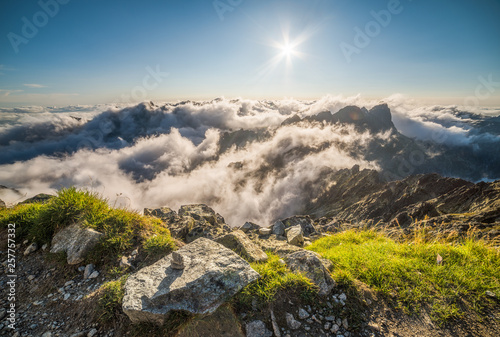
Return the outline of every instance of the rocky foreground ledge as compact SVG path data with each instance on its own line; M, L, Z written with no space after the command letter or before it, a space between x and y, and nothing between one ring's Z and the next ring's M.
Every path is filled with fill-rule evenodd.
M303 248L308 244L339 231L350 224L339 224L339 220L323 218L315 220L308 216L295 216L279 220L267 228L248 222L238 228L229 227L222 216L205 204L185 205L176 211L166 207L143 210L148 219L158 219L175 240L177 249L152 260L143 246L135 246L121 252L115 266L87 263L89 257L106 235L78 221L57 231L49 244L41 245L27 240L16 247L21 254L17 272L17 330L12 333L7 328L7 310L0 310L0 334L7 336L79 337L146 336L214 336L241 337L277 336L281 337L324 336L348 337L353 336L465 336L471 334L494 336L500 329L497 323L487 327L472 328L468 326L442 330L429 316L429 312L425 309L417 316L409 316L393 308L362 282L353 287L340 286L332 277L333 264L318 254ZM299 282L306 284L309 290L300 292L293 288L281 288L270 301L259 301L267 295L244 291L258 282L271 282L273 269L281 272L285 270ZM98 309L112 295L120 299L118 307L108 310L106 320ZM269 271L262 273L259 267L271 262ZM499 317L494 312L487 322L495 322ZM0 284L5 287L8 280L2 275ZM7 300L2 299L2 307L6 308ZM1 266L7 271L7 262Z

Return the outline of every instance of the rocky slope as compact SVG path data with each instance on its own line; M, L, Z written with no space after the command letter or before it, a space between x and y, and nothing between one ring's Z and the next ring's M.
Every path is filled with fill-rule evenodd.
M304 208L304 213L318 218L317 223L326 230L335 228L344 223L347 227L351 224L371 226L411 229L416 226L425 227L436 232L463 234L470 230L476 230L480 235L495 239L500 233L500 181L476 184L460 179L443 177L437 174L429 174L413 176L397 181L385 182L381 174L373 170L361 170L356 166L351 169L340 170L329 176L325 182L326 188Z

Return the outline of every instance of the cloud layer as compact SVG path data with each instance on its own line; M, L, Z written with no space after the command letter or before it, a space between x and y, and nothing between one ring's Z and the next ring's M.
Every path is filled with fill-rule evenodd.
M242 225L244 221L254 221L265 226L277 218L300 212L304 202L325 188L325 180L330 172L357 164L364 168L384 170L389 166L372 155L407 138L396 133L373 134L347 125L316 123L302 123L280 126L284 120L296 114L300 117L312 116L326 110L333 113L348 105L372 107L379 102L364 101L359 96L346 98L328 96L316 101L266 101L217 99L209 102L186 102L156 105L149 102L124 108L113 106L87 107L2 109L3 118L0 124L0 184L19 189L28 197L40 192L53 193L55 189L73 185L95 189L107 197L112 204L135 208L167 206L176 208L183 204L203 202L208 204L225 216L231 225ZM433 142L432 155L439 158L438 150L463 147L477 152L486 144L499 145L499 132L480 132L486 117L461 111L458 107L421 107L408 105L402 97L394 96L387 99L393 115L393 122L402 134L418 140L407 140L413 144Z

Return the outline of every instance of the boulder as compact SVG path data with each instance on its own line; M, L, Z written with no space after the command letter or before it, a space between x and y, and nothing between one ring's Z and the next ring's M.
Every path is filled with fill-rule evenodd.
M268 257L265 252L252 242L244 232L240 230L236 230L218 239L217 238L217 242L230 249L237 253L240 256L250 262L263 262L267 261Z
M182 229L179 234L179 237L188 243L192 242L201 237L208 238L213 240L225 234L229 233L232 229L226 224L224 219L222 216L206 205L202 204L194 204L192 205L185 205L181 207L178 213L181 218Z
M194 314L207 314L212 313L222 304L248 284L260 277L258 273L250 267L249 263L244 260L231 250L211 240L204 238L200 238L176 251L183 256L184 270L172 269L172 253L153 264L140 270L128 278L125 285L125 295L123 301L123 310L133 323L144 322L150 322L162 325L170 311L184 311Z
M279 236L283 236L285 233L285 226L282 221L277 221L273 224L272 229L272 233L277 235Z
M213 225L225 224L225 221L223 217L217 213L211 208L204 204L195 204L191 205L186 205L182 206L178 212L180 216L190 216L196 220L200 220L204 219Z
M163 207L155 209L145 208L144 209L144 215L147 216L151 216L156 217L166 222L170 222L173 220L175 221L177 218L177 213L173 210L168 207Z
M319 288L319 294L323 296L328 295L335 286L335 282L327 269L323 264L319 255L311 251L302 250L291 254L290 254L285 257L286 262L289 269L295 272L301 272L315 283Z
M92 229L84 227L80 224L77 223L66 227L61 230L53 237L50 252L53 253L65 252L67 255L67 260L68 264L76 264L81 263L84 259L86 254L96 246L99 240L103 235L103 234Z
M249 232L250 231L258 230L261 227L256 224L251 222L246 222L244 225L239 228L239 229L245 233Z
M304 244L304 240L302 227L300 225L296 225L287 229L286 238L287 236L287 241L290 245L301 246Z
M312 220L309 216L293 216L288 218L277 221L273 226L277 226L277 228L281 228L280 222L285 228L286 229L299 225L301 226L303 233L304 236L308 236L316 232L316 229Z
M249 337L272 337L273 333L269 330L267 328L264 322L263 322L259 320L255 320L250 322L246 324L246 336Z

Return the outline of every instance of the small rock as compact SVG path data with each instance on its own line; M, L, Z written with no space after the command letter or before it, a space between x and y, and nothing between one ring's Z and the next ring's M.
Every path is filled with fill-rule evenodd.
M185 268L184 261L184 257L180 254L179 253L174 251L172 253L171 268L173 269L182 270Z
M70 298L71 294L69 293L67 293L65 294L63 299L66 300L68 300Z
M298 329L301 325L301 323L295 319L293 315L289 313L286 313L286 318L287 324L290 329L294 330Z
M281 335L279 327L277 323L276 317L275 316L273 310L270 311L271 316L271 320L274 333L276 337L281 337Z
M48 244L43 244L45 245L42 245L41 249L45 251L48 247Z
M85 337L86 333L85 335L85 332L78 332L73 334L69 337Z
M328 316L324 318L326 319L325 320L333 322L331 321L335 321L335 317L333 316Z
M330 327L330 331L333 333L336 333L340 328L337 324L333 324L331 328Z
M46 333L42 334L42 337L52 337L52 332L44 332Z
M44 303L42 302L44 301L41 300L33 302L34 307L35 306L38 306Z
M331 323L328 322L324 324L324 328L325 330L329 330L331 326Z
M125 256L122 256L120 259L120 261L119 266L122 267L130 268L132 266L130 262L130 258Z
M30 327L30 329L36 329L38 326L38 324L31 324Z
M84 272L84 279L88 279L90 275L91 275L94 270L94 266L93 264L90 264L86 265Z
M93 337L97 335L97 329L94 328L92 329L88 332L87 337Z
M85 266L80 266L78 269L79 272L84 272L85 270Z
M490 292L489 290L485 292L486 295L492 298L496 298L496 294L491 291Z
M38 249L38 245L35 243L33 243L25 250L24 255L26 256L34 252Z
M310 316L308 312L302 308L299 308L298 313L299 320L300 319L305 319L309 317Z
M98 277L99 276L99 272L96 270L94 270L90 276L87 278L91 279L94 279Z
M245 329L246 327L246 336L249 337L270 337L274 334L269 330L268 330L263 322L259 320L255 320L246 324Z
M63 285L66 287L71 285L75 282L72 280L68 281Z
M35 279L36 276L34 275L30 275L27 277L29 281L33 281L31 280Z
M348 323L347 318L345 318L342 320L342 324L345 330L348 330L349 327Z
M2 320L6 315L6 309L4 308L0 308L0 320Z
M270 235L272 232L271 228L260 228L259 230L259 234L264 236L265 235Z
M346 301L347 299L346 295L343 293L339 295L338 298L340 301Z

